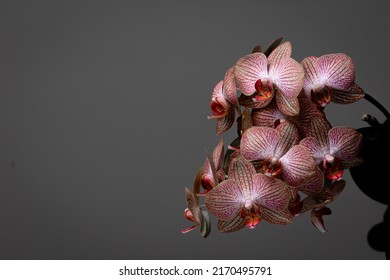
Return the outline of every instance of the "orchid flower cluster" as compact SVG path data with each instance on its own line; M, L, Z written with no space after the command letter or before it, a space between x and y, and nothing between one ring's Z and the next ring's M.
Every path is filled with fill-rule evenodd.
M364 97L365 93L355 82L355 70L351 58L341 53L307 57L300 63L291 58L291 43L278 39L263 52L260 46L255 47L251 53L242 57L226 73L223 80L217 83L212 93L210 106L211 114L208 118L216 120L216 134L220 135L229 130L236 120L238 136L226 149L222 138L211 155L207 155L203 165L196 174L192 190L185 188L187 207L184 212L185 217L195 224L181 231L185 233L199 227L203 238L210 234L211 222L209 212L217 218L217 230L221 232L232 232L245 228L253 229L264 219L267 223L285 225L291 223L293 218L310 210L312 223L322 232L326 232L323 216L331 214L328 204L335 200L344 188L346 183L342 178L344 170L360 164L359 150L362 144L362 135L353 128L345 127L332 127L323 109L331 102L342 104L352 103Z

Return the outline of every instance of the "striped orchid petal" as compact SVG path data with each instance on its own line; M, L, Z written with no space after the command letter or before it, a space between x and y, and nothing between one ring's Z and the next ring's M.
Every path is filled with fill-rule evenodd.
M221 118L225 117L228 112L230 106L228 102L223 93L223 81L219 81L216 85L213 90L211 98L210 108L212 112L212 116L208 116L209 119L214 118Z
M236 181L232 179L229 179L222 182L210 191L206 195L205 203L208 210L215 216L219 219L227 221L234 217L238 213L245 203L244 197Z
M274 157L275 148L279 139L279 132L274 129L265 127L259 127L255 126L250 128L244 132L242 136L241 143L240 147L241 153L245 159L250 160L264 159L270 157Z
M269 64L277 64L283 59L291 56L292 48L291 43L287 41L281 44L272 51L268 57L268 60Z
M221 168L222 168L224 159L224 143L222 138L214 149L212 156L214 164L215 167L217 171Z
M290 193L287 185L282 181L273 177L269 177L263 174L256 174L253 178L253 188L252 195L257 197L256 203L259 205L275 211L280 211L286 209L288 205L290 198Z
M238 185L241 192L243 196L246 196L252 192L253 179L253 175L257 173L256 172L255 168L251 163L240 156L239 157L232 159L231 163L230 163L228 172L228 176L230 179L234 179L235 181Z
M298 97L299 101L300 111L298 116L291 118L297 125L299 131L302 138L304 138L309 135L308 134L309 127L311 122L313 118L320 117L324 118L325 116L323 112L319 110L318 109L316 105L306 96L306 95L302 94Z
M237 96L236 91L236 86L234 78L234 67L231 67L225 74L224 78L223 87L222 89L226 99L227 99L228 102L235 106L237 106L239 105Z
M324 117L316 117L311 120L308 131L308 136L316 138L318 141L320 149L324 151L329 151L329 147L328 132L331 128L331 126L328 120Z
M198 203L196 198L192 191L187 188L185 188L185 196L188 208L188 209L192 215L193 221L199 224L200 224L201 220L200 219L200 212ZM189 212L185 211L186 212L188 212L184 214L187 214Z
M279 139L276 146L275 151L275 155L277 158L281 158L291 147L298 144L300 139L299 140L299 135L298 131L296 127L293 123L289 122L282 122L276 129L279 133Z
M321 149L320 145L317 139L313 137L306 137L300 141L300 145L301 145L307 148L307 149L311 154L316 164L317 164L321 163L326 153L323 149Z
M341 52L336 54L330 54L319 57L317 61L318 73L323 84L333 89L346 90L350 88L354 84L355 73L354 66L351 58Z
M291 223L292 221L292 216L289 210L286 209L281 211L274 211L270 209L265 208L261 208L260 210L260 214L263 219L269 223L274 224L286 225Z
M324 175L322 171L317 166L315 174L312 176L306 181L301 185L297 187L299 190L305 193L310 194L316 193L320 191L324 186Z
M238 60L234 68L234 74L237 88L245 95L252 95L256 91L255 87L255 83L260 79L267 78L268 74L267 69L267 60L266 56L262 53L257 52L252 54L247 55Z
M301 64L302 64L304 71L305 74L303 87L306 94L310 99L310 94L312 90L314 90L317 85L323 86L320 77L317 66L317 60L318 58L314 56L310 56L302 60Z
M299 114L300 108L299 102L298 98L292 98L290 99L286 98L286 96L277 91L276 96L276 102L279 109L284 115L289 116L296 116Z
M301 185L309 178L314 175L316 169L316 165L310 153L304 146L300 145L296 145L291 148L280 160L282 167L282 175L285 182L292 186L297 186Z
M264 108L273 100L270 98L264 100L260 100L254 101L252 97L251 96L247 96L242 94L239 98L239 104L245 107L258 109L259 108Z
M276 106L275 102L270 103L267 107L260 109L256 109L252 110L252 116L254 125L258 126L265 127L275 128L278 121L281 120L285 119L285 117Z
M288 57L280 60L278 64L270 64L269 69L269 76L271 80L277 88L285 97L290 99L295 98L299 95L303 85L304 73L302 66L298 62L291 58Z
M336 127L329 130L330 153L338 158L343 162L347 162L353 160L357 157L362 145L362 135L353 128L343 127Z
M234 122L235 118L235 110L233 106L229 106L227 113L223 118L217 118L216 121L216 131L217 135L220 135L230 129Z
M353 85L350 89L346 90L340 90L334 89L332 90L332 94L331 101L335 103L342 104L350 104L355 102L361 99L365 96L365 93L361 87L356 84L353 84Z
M227 221L219 220L218 219L217 225L217 229L219 232L228 233L237 231L244 228L245 226L245 219L239 214Z

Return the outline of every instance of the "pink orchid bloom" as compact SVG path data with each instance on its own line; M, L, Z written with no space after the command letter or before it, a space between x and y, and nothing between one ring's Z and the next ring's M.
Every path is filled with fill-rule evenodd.
M226 131L233 125L235 117L235 108L238 108L238 100L236 94L236 86L234 80L234 66L227 71L223 80L217 83L212 93L210 107L213 115L207 117L210 119L216 119L217 123L216 126L217 136L223 133Z
M304 59L302 63L305 73L304 83L303 87L306 94L310 99L320 107L324 107L331 101L342 104L348 104L357 101L363 97L364 97L364 92L359 86L354 83L355 75L354 65L351 58L341 52L336 54L330 54L319 57L311 56Z
M253 108L262 108L269 104L276 92L276 101L279 108L286 114L298 114L299 110L295 109L298 103L296 99L302 89L304 73L302 66L290 57L291 53L291 45L288 41L277 47L267 58L264 53L256 52L245 56L238 60L235 67L234 72L237 87L245 96L249 96L256 105L245 104Z
M253 124L257 126L276 128L280 123L285 122L289 122L293 124L298 129L301 140L306 137L307 132L310 122L314 117L319 116L324 116L323 112L317 109L317 107L305 95L301 94L298 98L299 104L299 115L295 116L291 116L283 114L277 107L276 102L272 102L264 108L252 110Z
M223 140L222 138L215 148L212 155L212 161L213 167L210 163L209 158L206 158L202 169L201 186L205 189L206 193L216 186L220 182L225 179L225 174L223 170L224 156L224 151Z
M324 118L317 117L312 120L309 129L308 137L300 141L300 145L304 146L309 150L317 164L322 164L322 167L325 171L326 178L334 180L340 180L342 177L344 169L348 169L361 163L361 159L359 158L358 154L362 145L362 135L353 128L343 127L337 127L331 128L329 122Z
M283 181L261 174L257 174L255 169L251 163L240 156L231 161L228 174L229 179L222 182L206 194L206 208L221 221L218 222L218 229L223 232L231 232L246 227L253 229L263 219L271 223L284 224L291 222L291 215L287 209L289 201L289 188Z
M187 203L188 208L184 209L184 217L188 220L194 223L194 225L187 228L181 230L182 233L187 233L194 230L196 228L200 227L200 231L201 235L205 238L209 236L210 230L210 219L209 215L203 206L199 207L199 199L197 195L187 188L185 188L185 195Z
M252 127L245 131L241 140L241 153L244 158L251 161L257 160L261 160L261 168L263 173L269 176L276 176L280 177L288 184L292 186L299 186L309 178L314 175L316 168L315 163L309 151L303 145L296 145L299 141L299 135L297 129L290 123L284 122L275 129L266 127Z
M186 219L196 224L188 228L182 229L181 233L187 233L193 230L198 227L201 223L201 214L199 206L199 200L192 192L192 191L187 188L185 188L185 193L188 209L187 207L184 211L184 215Z
M302 210L301 208L301 213L311 210L311 220L313 225L319 230L324 233L328 230L326 230L323 218L324 215L329 215L332 213L331 209L326 206L335 200L341 193L344 189L347 181L341 180L338 181L333 181L325 186L322 190L317 193L309 195L302 201L303 205Z

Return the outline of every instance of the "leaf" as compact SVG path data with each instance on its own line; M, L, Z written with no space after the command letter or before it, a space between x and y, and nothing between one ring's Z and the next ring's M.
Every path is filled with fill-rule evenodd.
M201 205L200 210L201 216L200 214L201 219L200 228L200 232L203 237L203 238L207 238L209 235L211 231L211 220L209 214L204 206L202 206Z

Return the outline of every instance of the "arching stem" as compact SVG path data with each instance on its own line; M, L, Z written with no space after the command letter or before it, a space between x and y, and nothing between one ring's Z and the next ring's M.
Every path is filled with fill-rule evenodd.
M390 114L385 107L374 98L370 95L366 93L365 92L364 98L369 102L379 109L385 116L388 119L386 120L390 120Z

